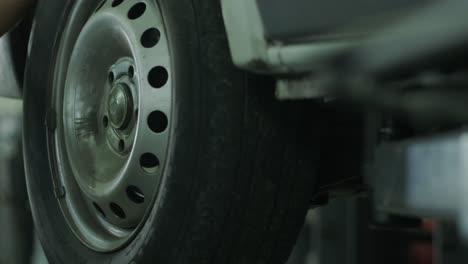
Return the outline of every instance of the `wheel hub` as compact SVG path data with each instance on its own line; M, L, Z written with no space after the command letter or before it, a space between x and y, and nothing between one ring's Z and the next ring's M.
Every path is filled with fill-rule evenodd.
M105 0L97 6L90 6L91 1L78 1L72 9L63 33L57 57L52 108L56 109L60 118L52 140L55 158L55 178L63 185L66 195L59 201L67 221L77 237L87 246L96 251L105 252L114 250L129 242L143 224L154 205L164 168L169 142L169 131L172 107L172 97L171 80L169 72L171 59L161 13L154 0L130 1ZM89 14L95 8L95 13L85 20L77 14Z
M130 92L128 86L122 83L119 83L114 86L111 91L109 96L108 105L108 110L109 118L113 127L120 130L127 128L132 116L133 104L133 100Z

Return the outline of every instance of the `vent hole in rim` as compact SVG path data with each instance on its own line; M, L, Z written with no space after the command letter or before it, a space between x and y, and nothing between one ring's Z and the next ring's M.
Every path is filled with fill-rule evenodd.
M151 29L147 29L142 35L141 40L141 44L146 48L151 48L155 46L159 43L161 35L160 31L156 28L149 28Z
M143 170L147 173L152 174L157 173L159 169L160 163L159 159L154 154L150 153L144 153L140 158L140 165Z
M152 68L148 74L148 81L150 85L154 88L162 88L167 82L169 77L167 71L164 67L160 66L155 66L157 67Z
M131 8L128 13L128 17L129 19L134 20L140 17L145 13L146 9L146 5L144 2L140 2L131 7Z
M123 3L124 0L114 0L112 3L112 7L116 7Z
M148 117L148 125L151 130L156 133L161 133L165 131L167 129L168 125L168 119L166 115L163 112L159 111L153 111Z
M145 197L143 193L138 187L134 186L128 186L126 190L128 198L133 202L137 204L141 204L144 203Z
M115 215L116 216L121 219L125 219L126 217L126 215L123 209L117 204L112 202L111 204L110 202L110 208L111 210Z

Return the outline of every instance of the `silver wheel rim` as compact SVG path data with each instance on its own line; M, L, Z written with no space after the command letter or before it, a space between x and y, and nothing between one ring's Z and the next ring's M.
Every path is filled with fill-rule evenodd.
M154 204L163 172L169 140L172 100L169 48L160 10L154 1L107 0L94 7L85 1L77 1L74 5L62 35L55 69L52 107L56 114L57 125L52 137L52 147L55 187L60 189L59 201L63 212L72 231L85 245L94 250L104 252L116 250L127 244L137 234Z

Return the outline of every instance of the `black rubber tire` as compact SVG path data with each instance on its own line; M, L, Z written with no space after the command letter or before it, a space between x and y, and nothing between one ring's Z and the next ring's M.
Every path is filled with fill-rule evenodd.
M314 188L320 129L308 127L312 120L317 120L312 111L297 104L281 104L275 101L272 83L237 70L231 63L221 13L219 0L159 0L169 38L173 63L172 75L177 84L173 88L176 94L176 115L172 122L171 144L166 168L171 167L170 173L165 173L160 192L153 210L138 236L125 248L114 253L102 254L90 250L76 239L65 222L54 194L48 162L45 121L50 83L57 38L72 0L43 0L38 6L26 77L24 106L25 114L25 154L28 188L37 229L47 256L51 264L100 263L135 263L194 264L202 263L245 264L257 263L280 264L286 261L302 225ZM319 127L319 121L314 122L314 126Z

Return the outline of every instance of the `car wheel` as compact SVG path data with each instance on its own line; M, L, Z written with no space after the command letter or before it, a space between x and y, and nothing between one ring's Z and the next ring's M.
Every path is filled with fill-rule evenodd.
M314 186L320 130L312 115L304 115L306 109L299 105L281 104L275 100L271 81L236 70L230 60L219 0L161 0L114 0L100 1L44 0L38 4L25 82L24 125L25 156L28 189L35 221L45 252L51 263L267 263L285 263L302 225Z

